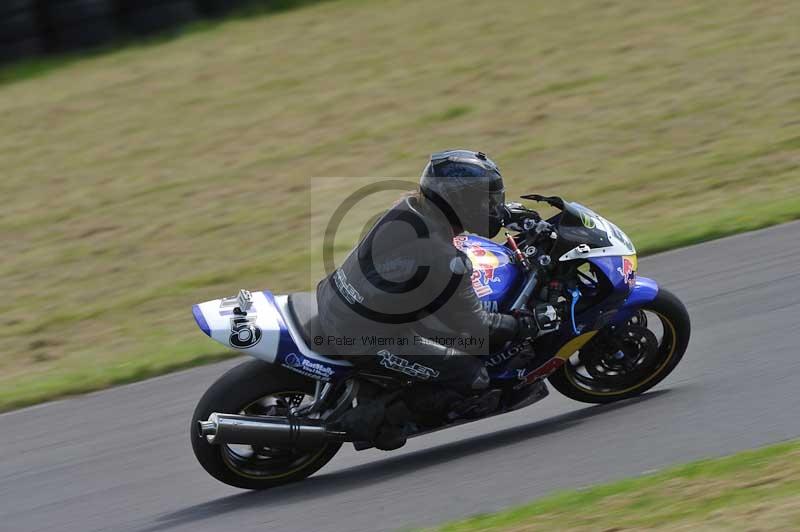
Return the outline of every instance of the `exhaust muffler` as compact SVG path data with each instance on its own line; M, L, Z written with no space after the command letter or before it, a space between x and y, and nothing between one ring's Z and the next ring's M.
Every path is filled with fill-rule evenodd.
M228 414L212 413L207 421L198 420L198 428L199 436L204 438L211 444L236 444L262 446L291 446L295 447L314 446L333 441L345 441L346 433L328 429L326 425L320 420L270 416L247 416Z

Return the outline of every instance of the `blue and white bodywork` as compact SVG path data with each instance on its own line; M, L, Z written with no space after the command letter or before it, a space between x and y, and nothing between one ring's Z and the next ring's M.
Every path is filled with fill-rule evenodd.
M316 380L329 381L342 378L351 372L352 366L349 362L332 359L316 352L307 345L293 321L287 305L287 295L274 297L269 291L252 292L242 290L236 297L213 300L193 306L193 314L196 322L203 332L221 344L272 364L276 364Z

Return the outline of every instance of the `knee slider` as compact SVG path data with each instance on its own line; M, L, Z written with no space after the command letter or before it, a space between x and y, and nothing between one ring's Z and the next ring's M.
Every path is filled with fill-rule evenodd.
M490 380L487 369L484 367L480 367L474 374L473 380L471 386L472 390L479 390L487 388L490 382Z

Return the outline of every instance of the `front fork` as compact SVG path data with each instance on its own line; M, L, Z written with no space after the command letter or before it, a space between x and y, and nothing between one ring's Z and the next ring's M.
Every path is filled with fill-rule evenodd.
M559 348L553 357L537 367L525 371L521 374L523 386L544 378L561 367L569 357L590 341L603 332L598 330L591 331L581 334L581 328L577 325L574 313L574 307L580 296L573 293L570 308L569 324L563 322L562 327L571 327L572 338ZM616 312L610 322L604 326L620 326L629 320L641 307L655 299L658 294L659 287L655 280L643 277L638 277L634 286L620 308ZM607 335L600 341L611 341L615 343L613 337Z

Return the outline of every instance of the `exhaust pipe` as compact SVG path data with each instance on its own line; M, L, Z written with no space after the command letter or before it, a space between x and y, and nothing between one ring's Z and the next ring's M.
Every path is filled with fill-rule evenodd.
M307 419L299 420L295 418L268 416L246 416L227 414L212 413L207 421L198 421L199 436L205 438L209 444L235 444L263 446L286 446L301 447L305 445L315 446L332 441L345 441L346 433L328 429L320 420Z

